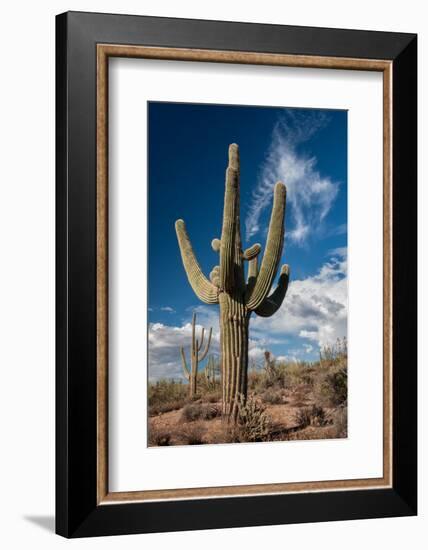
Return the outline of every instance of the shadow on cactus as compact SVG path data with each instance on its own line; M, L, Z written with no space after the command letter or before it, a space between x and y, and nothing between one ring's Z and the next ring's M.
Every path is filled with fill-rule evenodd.
M289 265L282 266L278 283L274 291L270 295L271 288L277 273L283 249L284 237L284 224L286 201L286 186L279 181L275 186L273 196L273 205L265 250L261 262L258 261L262 246L257 243L245 249L242 248L240 221L240 165L238 145L233 144L229 146L229 160L226 172L223 218L220 238L213 238L212 247L219 255L219 263L213 269L208 278L203 273L194 252L183 220L177 220L175 226L182 259L189 283L199 299L206 304L220 304L220 325L222 377L222 413L226 418L236 421L240 407L247 397L248 377L248 353L249 321L253 312L262 317L271 317L280 307L286 294L289 280ZM244 269L247 261L248 268Z

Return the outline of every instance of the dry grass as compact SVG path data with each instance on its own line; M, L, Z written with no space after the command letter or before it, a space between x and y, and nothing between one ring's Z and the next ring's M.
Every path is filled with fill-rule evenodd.
M331 423L326 412L324 408L316 405L312 405L311 407L303 408L298 410L295 414L296 421L298 425L302 428L306 428L308 426L316 426L321 427Z
M264 392L259 395L263 403L275 405L281 404L286 402L286 394L284 390L280 389L275 389L271 387L265 390Z
M204 436L206 429L202 422L193 422L184 426L180 432L179 436L183 440L182 444L191 445L198 445L204 443Z
M149 446L169 446L171 441L171 434L168 430L156 428L157 427L152 427L149 431Z
M168 412L181 409L186 405L187 400L176 400L178 401L173 401L150 406L149 409L149 416L156 416Z

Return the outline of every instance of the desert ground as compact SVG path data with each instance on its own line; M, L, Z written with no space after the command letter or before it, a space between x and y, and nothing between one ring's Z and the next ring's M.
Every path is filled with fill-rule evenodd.
M264 365L252 365L248 374L248 398L240 403L237 423L231 423L222 417L220 364L217 364L217 372L210 370L209 375L201 369L198 375L196 396L189 398L189 385L179 380L165 379L150 383L148 399L149 409L148 429L150 446L185 445L298 440L347 438L347 347L345 339L332 346L323 348L318 361L310 362L278 362L266 351Z

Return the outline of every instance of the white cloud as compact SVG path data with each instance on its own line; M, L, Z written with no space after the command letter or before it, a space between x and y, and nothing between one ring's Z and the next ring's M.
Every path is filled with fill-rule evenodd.
M170 313L174 313L176 312L175 309L169 306L165 306L160 308L161 311Z
M330 227L326 230L325 235L325 237L334 236L338 236L343 235L347 233L347 223L343 223L338 225L334 227Z
M346 258L347 256L347 247L337 247L339 248L335 248L328 251L327 255L330 256L336 256L340 258Z
M261 366L264 362L264 358L265 360L264 354L266 350L266 347L260 347L256 345L253 345L253 346L249 348L249 354L248 352L249 360L249 365L251 366L255 365L257 366Z
M314 233L321 230L322 225L334 202L338 193L339 184L326 177L322 177L316 168L317 159L298 151L298 146L306 141L327 123L327 117L318 113L312 113L301 115L294 111L289 111L288 115L280 119L275 126L271 142L254 191L245 224L247 240L260 231L262 215L272 203L273 189L276 182L281 181L285 183L287 187L288 220L292 222L291 226L287 231L287 237L297 244L302 245Z
M341 338L347 335L347 268L346 247L337 250L319 270L316 275L302 280L291 280L286 297L279 311L269 319L256 317L252 321L253 336L262 336L267 333L272 337L279 335L289 335L296 336L311 341L303 346L307 353L312 353L314 344L320 347L335 342L337 338Z
M190 321L180 326L171 326L161 323L153 323L149 325L149 378L153 380L164 378L184 379L181 362L180 347L185 347L187 360L189 361L189 350L192 329ZM197 315L196 334L199 335L203 325L206 331L211 327L213 328L211 344L209 352L219 357L220 352L219 312L217 307L211 307L203 305L199 305L188 309L190 316L194 311ZM284 338L274 337L263 335L257 338L249 338L249 360L262 365L265 350L271 345L285 343Z
M261 318L253 315L250 323L249 362L261 366L264 361L264 351L274 345L282 346L283 354L278 356L278 360L301 360L321 346L333 343L339 338L347 335L347 267L346 248L331 250L331 255L314 276L301 280L291 280L287 294L282 306L276 314L269 318ZM154 323L149 325L149 379L170 378L183 378L180 354L180 347L184 346L188 358L191 337L191 328L190 317L194 311L197 315L197 335L203 325L205 329L214 328L210 352L218 356L220 352L219 316L218 307L201 305L188 309L188 319L180 326L170 326L160 323ZM303 339L302 346L298 347L298 339ZM292 338L293 348L287 347Z
M149 343L149 379L170 378L183 379L183 376L180 351L180 347L184 347L188 363L189 363L189 349L191 340L192 328L191 323L187 322L180 327L166 325L162 323L153 323L149 325L148 341ZM219 333L218 328L213 330L210 353L218 354L219 350ZM202 327L198 323L196 326L197 335L199 335Z

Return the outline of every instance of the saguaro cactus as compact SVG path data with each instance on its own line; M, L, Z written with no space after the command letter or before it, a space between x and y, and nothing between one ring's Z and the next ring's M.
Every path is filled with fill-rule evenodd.
M198 370L199 362L205 358L209 350L212 333L212 328L209 329L208 339L207 340L204 351L201 352L204 340L205 330L204 326L202 329L200 339L196 338L196 314L194 313L192 317L192 338L190 352L191 365L189 370L187 365L185 352L183 347L180 348L183 370L185 376L189 383L189 393L190 397L194 397L196 395Z
M216 377L217 372L217 368L216 361L214 355L210 355L207 363L204 370L205 379L206 381L207 387L215 389L217 380Z
M198 298L206 304L220 304L220 327L222 362L222 392L223 414L235 420L239 401L247 397L248 348L249 322L252 311L260 316L269 317L279 309L286 294L289 278L289 269L286 264L282 268L278 284L273 293L269 295L272 284L276 275L283 248L286 198L286 189L283 183L279 182L275 185L273 205L265 250L259 269L258 256L261 250L260 244L255 244L245 250L242 249L240 226L240 194L239 183L240 175L239 148L235 143L229 146L229 159L226 175L224 206L221 238L212 240L212 247L220 256L219 264L211 271L209 279L204 275L196 258L183 220L177 220L175 226L183 263L189 282ZM248 272L245 280L244 261L248 261Z
M264 353L264 359L265 357L264 365L264 369L268 379L270 381L274 378L275 372L274 360L272 360L272 357L270 351L266 350Z

